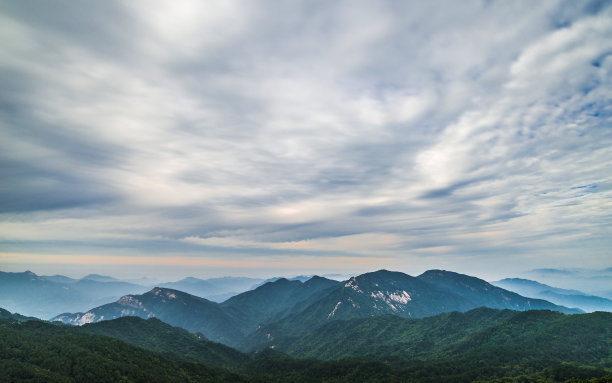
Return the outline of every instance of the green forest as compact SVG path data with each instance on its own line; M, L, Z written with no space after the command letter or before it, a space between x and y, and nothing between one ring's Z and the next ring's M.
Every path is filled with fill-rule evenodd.
M153 319L129 317L77 327L66 326L8 316L0 320L0 369L3 382L292 382L612 382L612 314L599 312L590 314L568 315L547 311L518 312L483 308L464 313L449 313L422 319L409 319L387 316L333 322L301 338L280 342L290 346L285 349L266 349L247 354Z

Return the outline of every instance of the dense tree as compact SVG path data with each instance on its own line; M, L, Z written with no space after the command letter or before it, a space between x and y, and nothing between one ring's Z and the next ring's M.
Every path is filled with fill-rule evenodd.
M38 321L19 321L14 318L0 319L0 382L76 382L85 381L108 382L346 382L518 382L542 383L563 382L612 383L612 313L569 315L546 311L515 312L507 310L479 309L464 313L449 313L417 320L386 316L333 322L299 339L292 339L293 346L286 348L292 355L270 348L248 355L154 319L125 318L78 327L65 326ZM318 360L307 356L329 347L329 354L320 354L329 360Z

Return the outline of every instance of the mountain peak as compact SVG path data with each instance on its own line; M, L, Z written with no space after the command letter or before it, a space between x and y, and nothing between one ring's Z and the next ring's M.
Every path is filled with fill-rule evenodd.
M113 277L96 274L89 274L80 279L82 280L88 280L100 282L114 282L119 281L119 280Z
M185 293L178 290L160 287L154 287L148 294L164 298L172 299L176 299L178 295L189 295Z
M32 281L37 280L41 280L41 277L34 273L29 270L27 270L22 274L25 278L30 280Z
M303 283L304 286L308 288L325 285L326 286L338 285L340 282L336 281L323 277L315 275L311 278Z
M309 280L308 278L308 281L317 280L328 280L328 278L322 277L317 275L313 275Z
M282 277L283 278L275 279L277 280L267 282L260 286L258 287L275 288L282 287L284 286L299 285L303 284L303 282L298 280L292 280Z
M358 280L379 279L389 280L398 278L402 279L407 277L414 278L407 274L397 271L392 271L384 269L362 274L356 277Z
M457 294L470 301L477 307L484 306L501 309L507 308L520 311L534 309L540 309L557 310L567 313L577 313L581 311L561 306L557 306L547 301L535 299L527 298L508 290L493 285L479 278L454 272L442 270L429 270L417 277L417 278L446 293L451 294Z
M514 281L530 283L536 283L541 284L539 282L523 278L505 278L499 281Z
M135 296L131 295L128 295L121 297L117 302L119 305L139 308L142 307L142 302L139 301Z
M194 277L187 277L183 279L178 282L199 282L203 281L202 279Z
M357 279L356 277L351 277L344 285L345 288L350 288L356 291L361 292L362 292L359 288L358 284Z
M418 276L419 279L427 281L438 281L440 280L453 281L461 283L469 283L473 285L478 285L483 288L494 287L487 282L479 278L468 275L446 270L432 269L434 270L429 270Z
M441 269L430 269L432 270L428 270L421 274L421 276L428 276L432 275L441 276L453 276L453 275L457 276L461 275L462 276L466 276L468 275L457 273L458 272L449 271Z
M379 270L363 274L361 275L391 275L394 273L400 273L398 272L392 271L385 269L381 269Z

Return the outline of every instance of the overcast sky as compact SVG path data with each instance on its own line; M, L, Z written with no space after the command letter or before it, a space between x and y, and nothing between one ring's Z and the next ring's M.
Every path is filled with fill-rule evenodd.
M606 268L612 266L612 3L604 1L151 1L0 1L0 270L79 276L95 271L122 277L146 275L167 277L194 276L356 273L384 268L415 274L435 267L496 279L539 268Z

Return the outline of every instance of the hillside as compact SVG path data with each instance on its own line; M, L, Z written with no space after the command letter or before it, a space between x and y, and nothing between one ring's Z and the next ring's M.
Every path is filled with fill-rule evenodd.
M611 338L612 313L583 314L570 316L548 311L519 312L507 310L478 309L463 313L448 313L421 319L402 318L389 315L332 322L295 342L290 352L293 357L276 350L267 349L249 356L221 345L204 340L199 336L167 325L155 319L124 318L77 327L58 325L37 321L19 322L12 320L0 320L0 369L4 381L78 382L83 381L109 382L122 381L149 382L365 382L534 382L542 383L565 382L603 383L612 381ZM331 360L303 359L308 353Z
M170 361L155 353L109 337L77 333L75 328L54 325L38 321L32 321L21 323L4 320L0 320L0 370L2 374L2 381L15 382L31 381L46 382L115 382L123 381L130 382L247 382L246 378L219 368L193 363Z
M581 313L582 310L563 307L541 299L528 298L515 293L495 286L479 278L444 270L430 270L416 277L421 280L438 289L445 292L459 295L471 301L474 307L487 307L501 309L509 309L521 311L530 310L553 310L565 313L572 314Z
M142 286L93 275L79 280L75 280L61 276L44 277L28 271L21 273L0 272L0 306L14 312L18 312L23 315L46 319L53 317L64 312L83 311L117 299L126 294L136 294L146 292L147 288Z
M0 308L0 319L6 319L20 322L24 322L32 320L36 321L41 319L39 319L34 317L29 317L16 313L12 313L9 311L2 308Z
M570 307L578 307L586 312L603 311L612 312L612 300L602 297L589 295L580 291L563 289L551 286L527 279L515 278L507 278L491 284L517 293L526 296L548 300L553 303Z
M612 313L600 313L567 315L551 311L527 311L521 312L480 308L463 313L455 312L419 319L407 319L394 316L384 316L332 322L290 343L279 342L275 348L300 358L315 357L327 360L366 356L376 358L437 358L456 357L469 354L478 355L479 359L501 358L508 362L521 357L590 364L602 367L612 367Z
M157 287L142 295L127 295L114 302L97 307L84 313L64 313L52 319L67 324L80 325L127 316L135 316L146 319L154 317L174 326L178 326L192 332L200 332L208 339L238 348L244 351L260 349L270 345L277 339L284 339L301 336L331 321L364 318L389 314L407 318L419 318L455 311L463 312L482 306L494 308L520 310L549 309L573 314L581 311L555 305L546 301L523 297L517 294L489 284L481 279L447 271L433 270L416 277L399 272L382 270L360 275L342 283L316 276L305 281L280 278L233 297L222 303L217 303L176 290Z
M244 354L225 345L207 340L203 335L191 333L181 328L169 325L155 318L145 320L138 317L123 317L113 320L87 324L74 329L78 333L107 336L156 352L169 359L199 362L210 365L233 368L237 368L248 361L248 357Z
M299 337L314 329L332 321L384 315L390 314L406 318L420 318L453 311L463 312L483 306L492 308L521 310L540 309L550 309L568 313L577 313L582 311L555 305L545 301L527 298L491 285L480 279L460 274L435 270L426 273L416 278L403 273L384 270L363 274L333 288L326 290L327 294L304 301L299 310L293 310L292 314L273 322L260 327L237 345L242 350L260 349L274 344L275 340Z
M230 277L201 279L192 277L188 277L175 282L168 282L159 284L158 287L168 288L178 290L216 302L221 302L233 296L252 289L261 283L261 279L240 277Z
M207 339L228 344L233 344L241 340L244 334L239 331L240 326L236 320L230 316L216 303L180 291L162 288L155 288L143 295L131 295L125 296L115 302L98 307L85 313L65 314L57 316L52 320L68 324L81 325L87 323L93 323L128 316L135 316L146 319L155 317L171 325L181 327L189 331L202 333Z
M245 333L249 333L255 330L257 326L277 318L282 318L286 312L312 297L317 297L327 289L337 286L339 282L316 276L304 282L297 280L290 280L282 278L264 284L253 290L235 296L222 303L221 307L240 322Z

